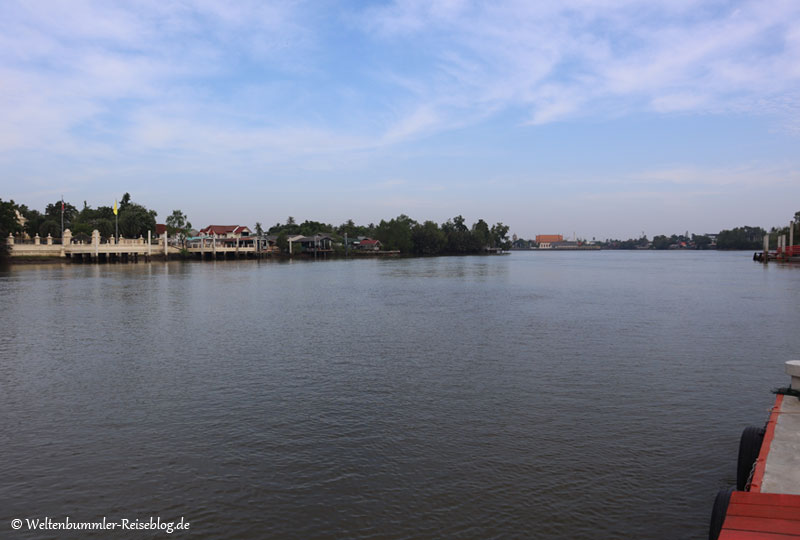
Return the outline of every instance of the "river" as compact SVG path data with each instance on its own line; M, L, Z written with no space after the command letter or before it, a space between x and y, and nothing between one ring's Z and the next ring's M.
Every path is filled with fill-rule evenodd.
M744 426L763 423L773 399L770 389L788 383L782 362L799 356L800 268L752 263L749 252L516 252L511 255L280 263L247 261L97 265L22 265L0 270L0 527L5 538L61 537L52 533L11 532L10 520L49 517L54 521L145 520L189 521L191 530L174 532L171 537L302 538L705 538L716 489L734 484L738 438ZM167 534L139 531L113 537L164 538Z

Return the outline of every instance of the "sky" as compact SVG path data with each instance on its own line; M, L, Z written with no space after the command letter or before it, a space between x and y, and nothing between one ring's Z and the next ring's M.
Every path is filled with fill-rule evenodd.
M292 217L340 224L350 218L363 225L404 214L441 223L454 216L505 223L522 238L551 233L597 239L712 232L743 225L784 226L800 208L800 1L583 0L495 2L397 0L393 2L301 1L44 1L0 1L0 196L39 209L62 197L78 207L108 205L128 191L133 200L157 211L160 223L175 209L181 209L196 228L212 224L272 225Z

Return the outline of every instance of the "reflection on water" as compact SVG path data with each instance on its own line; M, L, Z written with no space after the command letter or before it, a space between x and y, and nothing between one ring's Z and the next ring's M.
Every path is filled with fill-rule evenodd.
M704 538L713 497L719 486L733 483L738 437L743 425L762 422L772 399L769 389L783 382L782 361L797 353L793 344L800 307L800 271L795 268L756 265L743 253L671 253L575 252L503 256L278 263L254 262L23 266L0 272L0 432L3 436L0 466L0 524L17 517L121 518L187 518L199 537L279 538L406 537Z

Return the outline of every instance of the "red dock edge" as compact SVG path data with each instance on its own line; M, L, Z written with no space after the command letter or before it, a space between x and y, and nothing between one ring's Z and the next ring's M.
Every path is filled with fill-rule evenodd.
M769 493L761 493L761 486L764 475L767 457L769 453L784 396L778 395L768 421L762 445L756 463L749 491L733 491L723 525L718 540L777 540L800 539L800 495Z

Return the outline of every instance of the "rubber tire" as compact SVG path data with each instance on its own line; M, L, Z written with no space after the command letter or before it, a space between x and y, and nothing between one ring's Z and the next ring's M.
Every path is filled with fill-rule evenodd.
M736 489L740 491L744 490L754 463L758 458L765 434L765 428L751 426L744 429L741 436L740 441L737 464L737 472Z
M708 540L718 540L726 515L732 492L735 490L732 486L728 488L720 489L718 492L714 502L711 516Z

